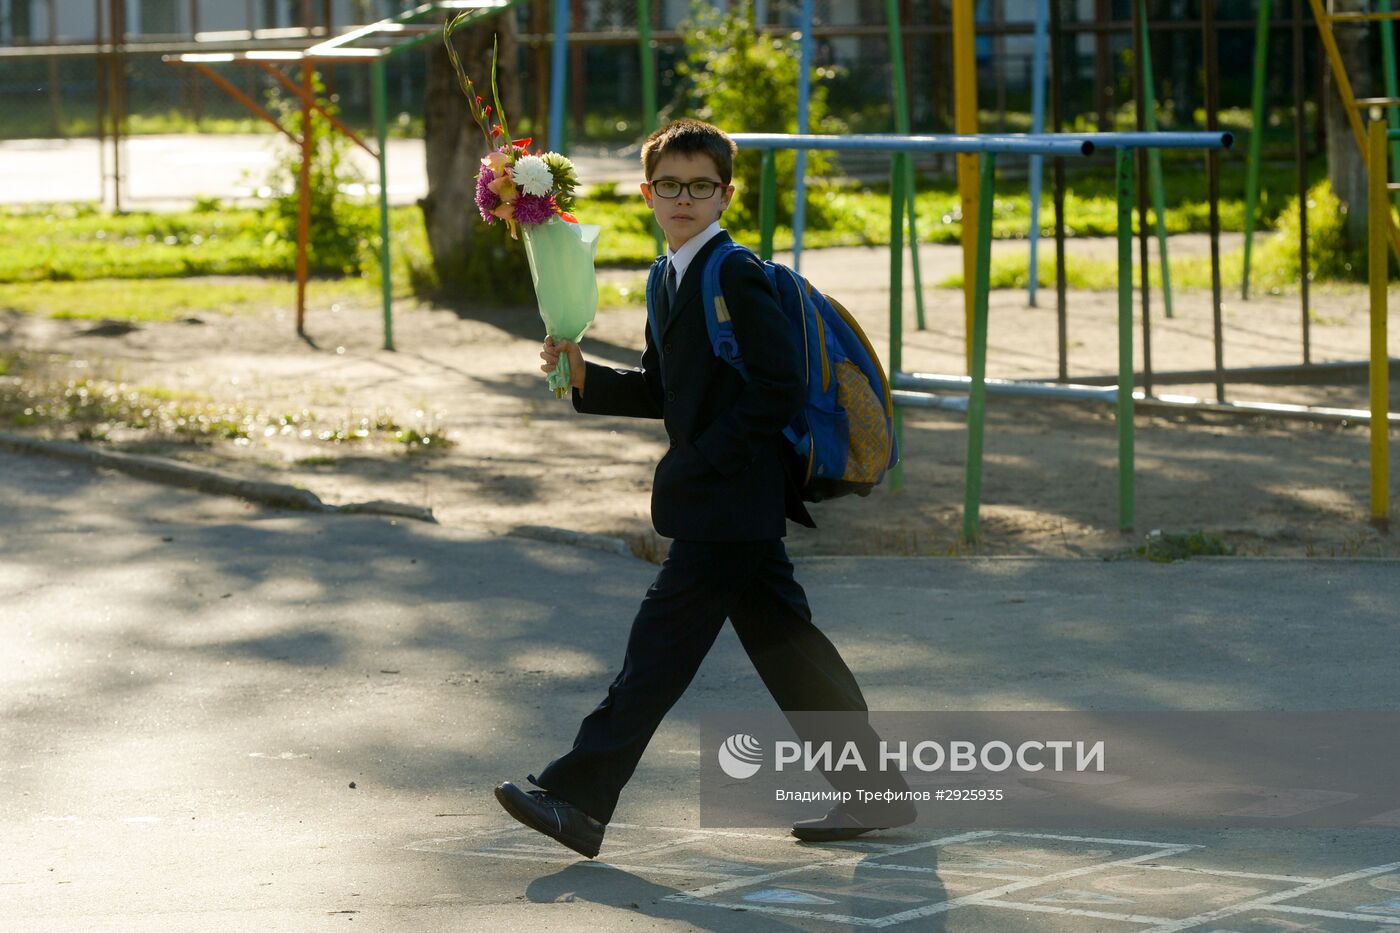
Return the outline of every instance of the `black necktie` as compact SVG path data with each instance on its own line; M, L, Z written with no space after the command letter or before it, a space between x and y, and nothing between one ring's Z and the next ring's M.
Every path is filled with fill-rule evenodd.
M668 302L667 310L669 315L674 312L677 290L676 271L673 263L668 263L668 267L665 280L665 284Z

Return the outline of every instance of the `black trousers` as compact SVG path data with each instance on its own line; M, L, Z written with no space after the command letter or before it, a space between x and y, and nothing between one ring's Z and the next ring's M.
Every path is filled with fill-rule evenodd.
M744 648L770 693L784 711L866 712L867 706L856 680L831 642L811 622L811 613L781 539L755 542L674 542L633 622L622 667L602 702L583 720L572 749L530 780L604 823L610 821L620 794L664 716L685 691L728 617ZM876 738L866 726L862 746Z

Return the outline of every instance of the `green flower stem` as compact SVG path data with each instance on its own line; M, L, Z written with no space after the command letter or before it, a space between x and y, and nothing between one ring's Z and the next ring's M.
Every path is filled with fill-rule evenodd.
M548 385L553 391L556 399L562 399L568 393L571 386L571 370L567 353L561 353L556 367L548 376Z

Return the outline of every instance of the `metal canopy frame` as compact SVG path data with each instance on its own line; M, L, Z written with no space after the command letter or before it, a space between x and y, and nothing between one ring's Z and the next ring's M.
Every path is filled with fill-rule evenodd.
M387 187L387 123L386 62L391 57L412 50L441 36L442 25L422 21L438 12L477 14L473 19L496 15L515 6L522 0L433 0L372 24L351 27L339 35L298 48L285 45L163 55L165 63L194 68L256 116L271 124L300 147L297 261L297 334L305 336L305 297L309 227L309 170L313 137L309 116L313 110L325 116L334 129L375 158L378 170L381 294L385 350L394 350L392 319L392 284ZM371 92L376 145L372 147L316 101L312 85L313 66L319 62L368 63L371 69ZM227 64L251 66L265 70L302 103L302 134L294 134L265 109L222 76L212 66ZM305 41L317 33L309 27L296 30L279 30L278 38ZM300 84L285 75L277 66L292 63L301 65ZM225 40L230 34L207 34Z

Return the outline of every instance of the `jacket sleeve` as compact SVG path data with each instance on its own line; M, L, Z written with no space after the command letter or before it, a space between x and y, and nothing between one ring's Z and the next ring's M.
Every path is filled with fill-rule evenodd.
M645 346L639 369L617 369L586 361L585 391L581 393L576 388L571 391L575 410L582 413L660 419L663 415L664 394L661 384L658 356L649 325L645 330Z
M726 477L736 475L750 463L763 440L779 435L801 408L804 397L797 348L780 307L777 294L758 261L746 253L737 253L728 258L721 269L721 285L731 316L738 345L750 377L734 404L718 415L694 445L711 466Z

